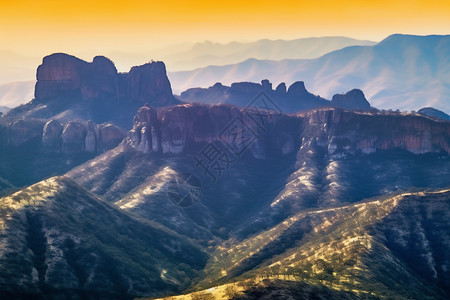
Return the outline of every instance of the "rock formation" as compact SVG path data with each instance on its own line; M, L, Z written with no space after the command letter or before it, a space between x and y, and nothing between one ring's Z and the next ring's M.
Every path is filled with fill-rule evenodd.
M406 150L414 154L435 153L443 152L449 155L450 151L450 124L445 122L437 122L423 117L412 115L374 113L368 114L328 108L330 109L320 109L299 115L307 120L308 125L304 127L304 144L314 144L327 148L330 155L340 155L353 154L359 151L366 154L381 150L388 150L399 149Z
M179 103L172 95L170 83L166 75L166 70L163 62L152 62L132 68L129 73L119 74L112 61L105 57L101 56L94 57L93 61L89 63L73 56L61 53L57 53L45 57L42 64L37 69L37 81L35 89L35 99L40 102L47 102L55 98L68 97L80 98L82 100L101 100L142 103L149 102L155 106L169 105Z
M61 153L70 154L86 152L93 153L100 153L117 146L124 137L123 131L118 127L111 124L104 124L98 125L90 121L86 122L72 121L64 125L55 120L51 120L45 124L42 137L42 151L49 153Z
M243 107L249 106L256 97L262 92L285 113L292 113L303 110L326 106L360 110L366 110L370 109L370 105L365 98L363 93L359 90L353 90L343 95L335 95L332 101L326 100L307 91L304 82L300 81L294 82L288 89L285 83L280 83L273 91L272 84L266 79L261 81L261 84L249 82L242 82L234 83L229 87L223 85L218 83L206 89L202 88L193 88L186 91L180 95L180 99L186 102L194 103L217 104L231 104Z
M7 128L7 145L17 146L33 140L40 137L42 133L42 126L41 122L33 120L27 120L19 119L10 122Z
M353 89L345 94L336 94L332 97L331 104L338 107L349 109L363 110L367 110L370 109L370 105L366 98L365 98L364 94L361 90L357 89Z
M206 143L215 142L224 144L237 142L226 139L223 135L231 128L238 129L249 134L245 137L255 140L248 147L248 153L257 158L264 158L268 155L287 155L299 149L308 149L313 146L325 148L330 156L339 157L360 152L368 154L380 150L402 149L415 154L434 153L450 153L450 123L434 121L430 119L410 114L406 115L377 113L362 113L333 108L317 109L293 116L278 114L268 114L263 116L265 121L262 128L260 122L261 112L224 105L209 106L192 104L175 106L169 109L157 111L150 107L142 107L134 119L134 126L128 137L129 142L138 150L143 152L182 153L196 154Z

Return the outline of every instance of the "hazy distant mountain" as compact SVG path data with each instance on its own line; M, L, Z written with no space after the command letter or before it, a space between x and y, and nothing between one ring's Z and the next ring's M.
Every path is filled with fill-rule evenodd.
M0 86L0 106L6 106L12 108L28 102L34 97L34 89L35 81L22 81L20 82L13 82L6 84Z
M310 91L323 97L328 98L337 93L342 93L354 88L362 89L373 107L390 109L415 110L425 106L431 106L446 112L450 112L450 36L427 36L393 35L374 46L355 46L349 47L329 53L319 58L310 60L290 60L274 61L250 59L238 64L223 66L212 66L191 71L170 73L169 75L175 92L178 93L192 87L207 87L219 82L223 84L230 84L237 81L247 81L258 82L263 79L268 79L276 84L284 81L288 84L299 80L304 81Z
M261 84L249 82L237 82L228 87L218 83L213 86L206 89L198 88L192 88L185 91L178 97L182 101L190 103L221 104L233 104L242 107L252 106L255 107L263 107L274 111L288 113L294 113L302 110L325 106L336 107L359 110L367 110L371 108L362 91L355 89L345 94L338 94L334 95L331 101L325 99L314 95L308 92L303 82L299 81L294 83L287 88L284 83L279 84L274 90L269 80L262 80Z
M36 67L43 58L39 56L28 56L17 53L13 51L0 49L0 86L9 83L13 82L26 81L30 81L35 79L36 71L35 73Z
M306 38L288 41L282 40L261 40L254 42L243 43L233 42L226 44L215 43L208 41L195 44L184 43L161 49L137 52L121 51L108 51L102 54L112 59L115 63L117 69L122 72L128 72L132 66L145 64L152 59L164 61L169 71L191 70L212 65L221 65L237 63L250 58L279 60L284 59L295 59L314 58L335 50L354 45L372 45L376 42L352 39L345 37L321 37L319 38ZM0 105L12 107L28 102L33 98L33 90L31 82L35 80L36 76L35 68L41 63L41 57L30 57L6 50L0 50ZM85 51L79 55L84 58L89 58L100 54L92 51Z
M292 40L270 40L266 39L253 42L233 42L226 44L215 43L208 41L196 44L188 50L173 53L163 54L156 53L156 59L164 61L167 65L169 71L187 70L214 65L223 65L237 63L251 58L264 60L303 59L307 59L316 58L332 51L355 45L367 46L376 44L375 42L363 40L358 40L345 37L314 37Z
M11 108L4 106L0 106L0 113L2 113L7 111Z

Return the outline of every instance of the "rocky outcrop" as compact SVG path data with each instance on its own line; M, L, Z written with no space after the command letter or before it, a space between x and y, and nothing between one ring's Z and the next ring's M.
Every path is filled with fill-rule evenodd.
M286 84L283 82L279 84L276 88L275 92L281 95L287 94L286 93Z
M289 116L282 114L261 114L261 112L224 105L209 106L192 104L175 106L169 109L157 111L150 107L142 107L134 119L134 126L128 137L129 143L136 149L145 153L156 152L177 154L182 153L197 154L205 144L218 142L232 153L239 155L246 153L254 157L263 159L270 155L289 155L300 149L300 154L314 147L323 148L331 157L338 158L358 153L368 154L380 150L405 150L415 154L434 153L450 153L450 122L437 122L430 119L411 114L407 115L370 112L372 113L348 111L342 109L328 108L317 109L294 116ZM242 153L238 153L244 146L247 147ZM262 117L265 123L260 123ZM250 141L247 146L246 141Z
M331 104L336 106L339 107L348 109L365 110L370 109L370 105L366 98L365 98L364 94L361 90L357 89L353 89L345 94L335 94L331 100Z
M303 134L305 139L302 145L316 145L322 147L326 147L329 154L338 157L359 152L368 154L381 150L387 150L402 149L415 154L434 153L450 153L450 122L437 122L430 119L410 114L390 113L361 113L329 108L316 110L302 115L308 121Z
M153 106L161 106L179 103L173 96L170 83L167 77L164 62L152 62L132 68L129 73L118 74L113 62L102 56L95 57L91 63L84 61L73 56L61 53L56 53L44 58L37 71L37 81L35 89L35 100L44 103L56 98L62 101L64 97L85 100L100 100L140 103L150 102Z
M263 79L260 84L251 82L242 82L234 83L229 87L223 85L218 83L206 89L200 88L193 88L181 93L180 99L186 102L193 103L218 104L232 104L242 107L246 107L252 104L255 99L262 93L268 98L272 106L276 106L279 111L286 113L294 113L302 110L306 110L325 106L359 110L365 110L370 109L370 105L365 98L363 93L359 90L353 90L344 95L335 95L332 101L327 100L311 93L306 88L304 82L300 81L294 82L288 89L285 83L280 83L273 91L272 84L267 79Z
M87 133L86 126L80 122L72 121L65 125L61 135L62 143L62 152L70 154L71 153L77 153L84 152L85 148L85 140Z
M100 153L113 148L119 144L125 136L124 131L115 125L107 123L98 125L91 121L84 122L78 121L72 121L64 124L57 120L51 120L43 124L39 121L33 120L28 121L24 120L17 120L10 123L8 127L4 128L0 128L0 141L2 147L14 147L26 145L26 143L34 142L33 147L39 147L43 153L59 153L70 154L87 152L90 153Z
M42 123L38 121L34 120L26 120L21 119L15 120L10 122L7 128L7 144L13 146L18 146L28 142L30 142L40 137L42 133Z
M184 153L197 154L207 143L220 143L234 155L240 156L246 153L259 158L265 158L268 154L279 155L293 153L296 144L295 137L298 133L299 126L295 118L278 114L267 115L266 124L259 123L261 115L254 111L244 111L234 106L224 105L209 106L201 105L178 105L165 110L159 110L157 115L155 108L147 107L142 107L134 119L134 126L128 137L128 142L137 150L145 153L158 152L176 154ZM284 127L284 134L277 134L275 131Z
M121 128L117 126L112 124L107 123L98 125L98 129L97 144L96 152L103 152L113 148L119 144L125 137L125 133Z
M118 145L123 140L124 136L123 130L113 124L104 124L98 125L91 121L86 122L72 121L64 125L55 120L51 120L45 124L42 137L42 151L48 153L58 153L71 154L87 152L88 153L100 153L110 149Z
M287 92L289 96L301 96L307 94L308 94L308 92L305 87L305 85L303 81L296 81L298 82L294 82L289 88Z
M144 106L138 110L138 112L134 119L134 126L132 130L129 135L130 141L135 148L140 151L146 153L159 151L160 147L159 140L159 133L157 129L159 123L157 119L157 113L155 109L148 106Z
M61 150L62 142L61 135L64 127L61 123L55 120L51 120L44 125L42 139L42 150L45 152L60 152Z

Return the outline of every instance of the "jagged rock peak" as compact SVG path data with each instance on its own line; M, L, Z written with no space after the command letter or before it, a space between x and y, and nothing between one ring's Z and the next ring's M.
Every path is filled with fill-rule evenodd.
M272 83L269 82L269 80L265 79L261 81L261 83L263 90L268 91L272 91Z
M370 104L365 97L364 93L360 90L358 89L354 89L344 94L335 94L332 99L330 103L339 107L353 109L359 109L363 110L370 109Z
M157 112L154 108L147 104L145 105L139 109L134 119L133 123L136 125L140 123L155 124L157 121Z
M275 91L279 94L282 95L286 94L286 84L283 82L281 83L277 86Z
M289 88L287 92L289 94L287 95L296 96L300 96L308 93L308 92L305 87L305 85L303 81L296 81L298 82L294 82Z

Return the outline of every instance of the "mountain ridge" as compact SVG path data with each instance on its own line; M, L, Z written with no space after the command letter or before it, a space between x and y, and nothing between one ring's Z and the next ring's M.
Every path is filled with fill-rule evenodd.
M187 72L170 72L169 76L174 87L175 92L178 93L192 87L204 87L211 86L215 83L229 84L236 81L249 81L258 82L265 78L277 84L281 82L291 83L302 79L314 94L319 94L326 97L356 88L363 90L374 107L387 109L416 110L426 105L448 112L450 109L447 105L448 85L448 75L450 62L447 57L450 41L450 36L430 36L394 35L373 46L353 46L331 52L313 60L294 60L268 61L248 60L241 63L218 67L209 67ZM425 103L422 99L428 99Z
M164 290L169 291L185 286L188 278L185 272L195 275L195 268L201 268L205 257L203 251L187 240L153 222L139 220L116 209L88 192L66 177L52 177L1 199L1 223L2 249L0 253L1 282L4 287L1 291L2 296L7 298L40 296L59 297L99 297L103 299L110 297L128 298L132 296L150 296L149 292L161 296ZM185 263L184 267L175 266L181 262ZM13 266L20 266L15 272ZM15 253L15 258L10 256Z

